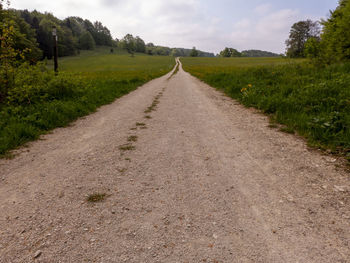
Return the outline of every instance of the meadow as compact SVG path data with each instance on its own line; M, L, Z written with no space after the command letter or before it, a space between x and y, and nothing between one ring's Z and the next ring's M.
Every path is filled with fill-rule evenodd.
M14 88L9 90L7 98L0 106L0 156L7 156L9 151L29 141L36 139L41 135L57 127L63 127L80 117L93 112L102 105L110 103L152 79L159 77L169 72L175 65L175 58L163 56L149 56L142 54L136 54L132 57L124 51L117 49L111 54L109 48L100 47L93 51L82 51L79 56L59 58L59 73L56 77L53 72L51 61L33 66L24 64L16 69L14 80Z
M293 60L281 58L181 58L185 70L212 86L220 90L248 107L254 107L269 115L271 120L270 127L279 127L283 132L296 133L307 138L309 145L343 155L350 160L350 63L319 67L305 60Z

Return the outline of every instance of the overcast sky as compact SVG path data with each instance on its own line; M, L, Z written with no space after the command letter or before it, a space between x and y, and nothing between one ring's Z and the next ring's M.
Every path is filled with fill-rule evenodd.
M288 36L290 28L294 22L309 18L315 20L329 16L329 11L336 8L338 0L55 0L11 0L11 8L44 11L50 12L61 19L70 16L77 16L94 21L98 20L110 29L114 38L121 38L127 33L140 36L147 42L173 47L183 47L190 48L194 46L201 50L217 53L225 47L232 47L241 51L247 49L259 49L281 53L285 51L284 43Z

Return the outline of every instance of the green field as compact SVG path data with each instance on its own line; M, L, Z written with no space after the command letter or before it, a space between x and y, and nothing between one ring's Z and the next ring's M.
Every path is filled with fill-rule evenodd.
M350 159L350 64L341 64L323 67L318 67L304 60L290 60L282 58L181 58L184 69L210 85L224 92L229 96L249 107L255 107L270 115L272 123L271 127L278 127L277 123L282 124L282 130L291 133L295 132L307 138L310 145L331 150L335 153L343 154Z
M124 50L114 49L114 53L110 53L110 47L98 47L92 51L81 51L80 55L69 57L64 57L59 59L59 70L65 72L82 72L86 73L97 72L104 74L112 73L121 75L126 73L131 76L131 75L135 76L135 73L138 72L154 74L156 71L169 70L169 65L175 65L174 58L162 56L151 56L143 54L135 54L133 57ZM48 67L53 70L53 65L52 61L48 61Z
M190 66L191 68L198 67L203 69L203 67L207 68L212 67L217 67L215 68L221 67L224 69L242 67L249 67L269 65L279 65L283 64L294 63L295 61L291 59L279 57L270 57L252 58L248 57L226 58L222 57L210 58L203 58L185 57L180 60L183 61L185 66ZM297 61L306 61L303 59L299 59Z
M126 94L152 79L159 77L169 72L175 65L175 58L163 56L149 56L142 54L136 54L132 57L125 52L117 50L112 55L109 48L99 48L94 51L86 51L75 57L59 58L59 73L56 77L52 71L52 60L45 65L32 66L24 65L16 69L13 89L9 91L7 99L0 107L0 156L6 155L8 151L37 138L42 134L54 128L65 126L77 118L88 114L96 110L99 106L110 103L117 98Z

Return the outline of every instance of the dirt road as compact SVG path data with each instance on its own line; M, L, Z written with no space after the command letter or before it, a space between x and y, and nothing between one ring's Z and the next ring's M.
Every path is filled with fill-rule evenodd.
M152 81L111 104L63 129L58 129L26 147L12 160L0 160L0 262L190 262L269 262L350 262L350 196L349 174L337 169L336 159L308 149L302 139L269 128L267 118L251 109L247 109L184 72L180 66L180 71L169 79L170 75ZM104 202L90 203L86 197L95 193L106 194Z

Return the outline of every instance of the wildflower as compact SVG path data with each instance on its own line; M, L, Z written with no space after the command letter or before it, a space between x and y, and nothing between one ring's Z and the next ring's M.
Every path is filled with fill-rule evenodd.
M251 88L252 86L252 84L248 84L248 87Z

